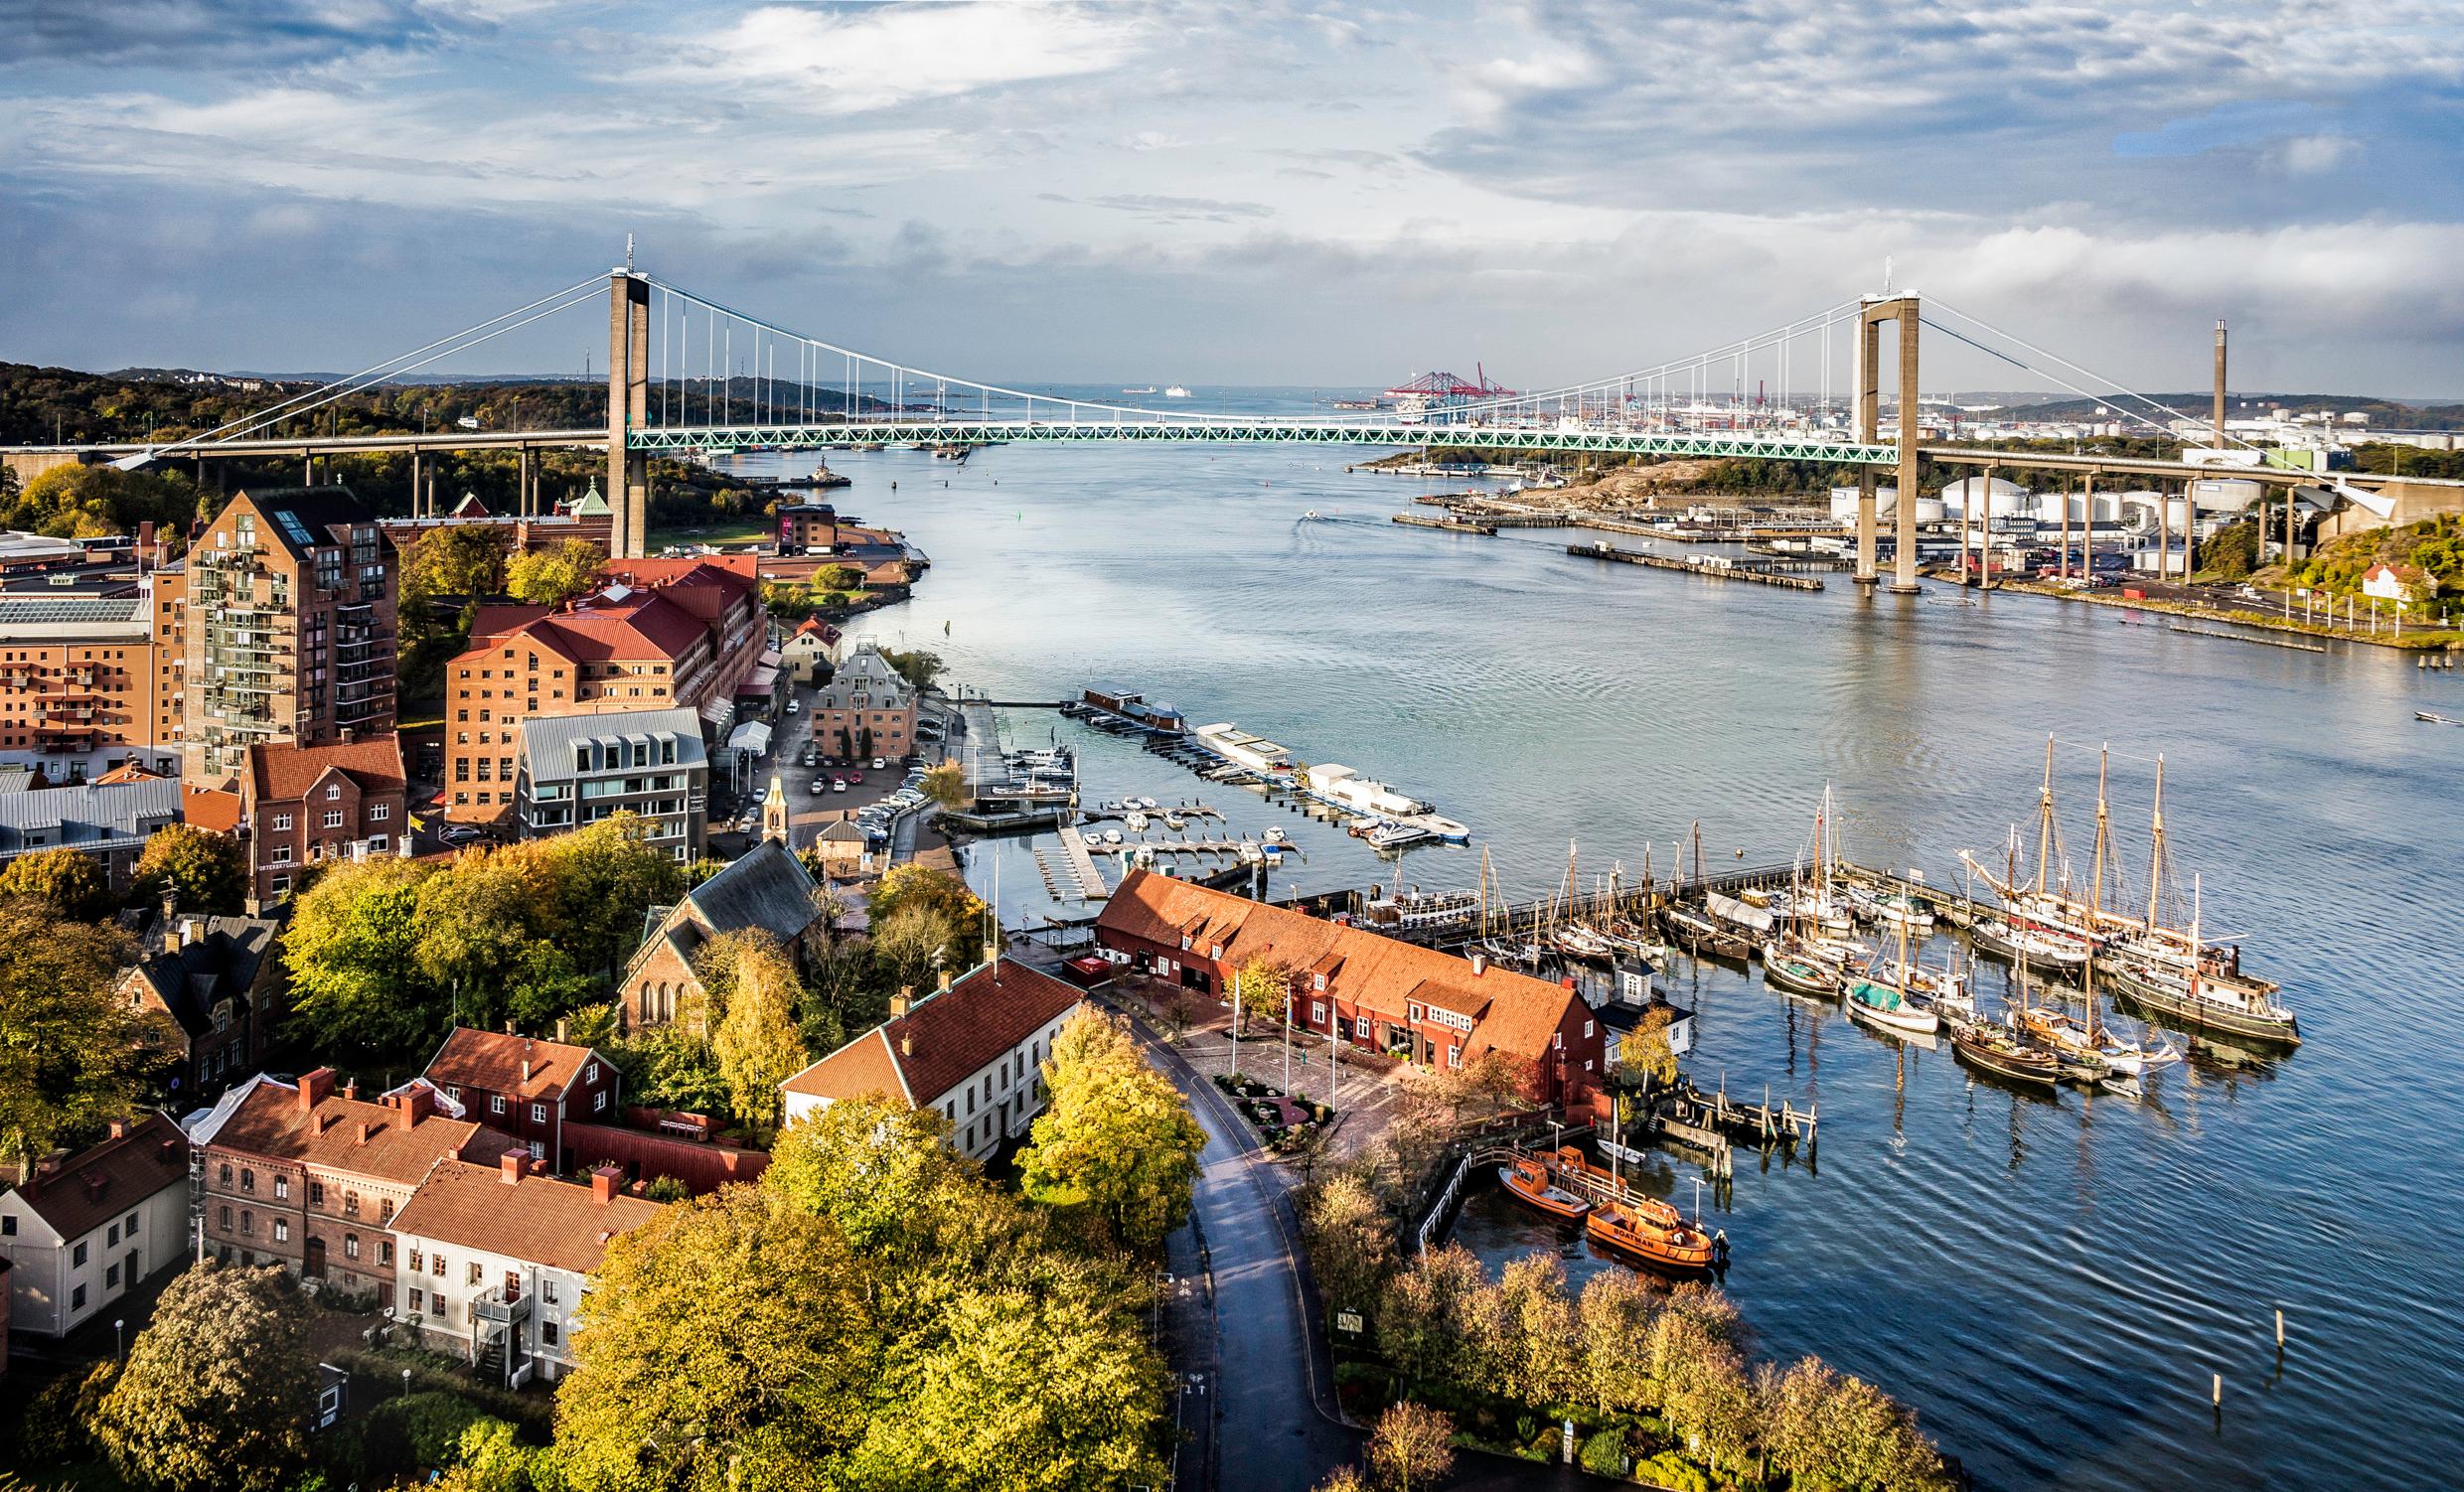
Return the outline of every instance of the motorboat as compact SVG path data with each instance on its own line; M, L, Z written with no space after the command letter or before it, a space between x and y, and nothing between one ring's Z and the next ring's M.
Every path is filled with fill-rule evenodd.
M1516 1156L1506 1165L1498 1167L1499 1180L1507 1192L1534 1209L1561 1220L1579 1222L1591 1211L1591 1203L1557 1186L1549 1169L1538 1160L1527 1156Z
M1144 833L1150 824L1146 813L1133 809L1125 816L1124 822L1128 830L1135 833Z
M1368 830L1365 837L1371 848L1380 850L1397 849L1435 837L1429 829L1419 824L1395 821L1381 821Z

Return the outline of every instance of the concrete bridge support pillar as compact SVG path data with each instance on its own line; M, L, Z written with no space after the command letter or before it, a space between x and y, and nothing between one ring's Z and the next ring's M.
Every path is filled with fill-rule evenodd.
M1879 323L1868 317L1861 321L1858 354L1858 377L1855 411L1856 439L1868 445L1878 440ZM1869 587L1878 581L1876 528L1877 513L1876 485L1873 467L1861 465L1858 470L1859 497L1856 519L1856 563L1853 579L1861 586Z
M611 336L609 366L608 444L608 497L612 511L611 557L643 557L646 553L649 469L647 455L627 450L627 433L647 423L647 323L650 283L627 269L611 271Z
M1880 329L1887 323L1895 325L1899 368L1898 465L1894 530L1896 546L1893 593L1915 593L1917 586L1916 522L1919 475L1919 301L1911 295L1869 297L1861 311L1858 382L1860 439L1876 440L1879 426ZM1871 534L1871 505L1860 500L1859 581L1869 582L1876 577ZM1870 484L1870 476L1861 481L1861 489Z

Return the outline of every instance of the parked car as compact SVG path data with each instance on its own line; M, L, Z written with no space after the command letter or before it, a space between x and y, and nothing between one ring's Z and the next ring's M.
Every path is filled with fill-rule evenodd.
M847 791L847 783L840 779L834 779L830 790L834 793L843 793Z
M810 785L809 791L812 796L822 796L829 790L829 786L824 779L817 777Z
M454 824L442 829L439 836L443 841L451 843L462 843L484 837L483 831L475 826L464 824Z
M847 781L851 784L860 785L864 780L862 772L858 770L850 770L847 775Z
M802 709L801 702L791 698L786 704L786 712L791 715L800 713Z
M871 769L878 771L887 769L888 763L885 758L875 757L870 762Z

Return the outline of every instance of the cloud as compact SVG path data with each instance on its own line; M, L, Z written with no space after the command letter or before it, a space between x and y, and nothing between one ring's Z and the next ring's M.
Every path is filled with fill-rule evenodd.
M948 5L882 6L851 12L769 4L748 12L698 45L685 45L635 75L653 83L709 88L756 87L808 114L857 113L1019 83L1107 72L1136 53L1147 27L1134 13L1057 5L1018 5L983 1Z
M10 61L93 67L165 66L266 72L381 50L413 50L435 45L450 36L481 34L493 29L491 19L476 6L444 0L116 0L86 4L12 0L0 5L0 30L9 37Z
M1275 211L1263 203L1155 195L1117 195L1091 199L1088 205L1112 211L1133 214L1153 222L1171 223L1223 223L1272 217Z
M2318 176L2358 166L2368 153L2361 141L2341 135L2323 134L2296 137L2278 142L2270 153L2270 163L2285 174L2293 176Z

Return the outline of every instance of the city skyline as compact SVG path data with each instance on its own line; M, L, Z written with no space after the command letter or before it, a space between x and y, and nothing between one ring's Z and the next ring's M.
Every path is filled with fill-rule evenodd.
M635 233L646 265L817 336L988 379L1379 386L1428 368L1472 366L1531 388L1686 354L1880 287L1884 273L2146 390L2201 387L2214 318L2233 322L2236 388L2464 398L2464 304L2445 271L2464 247L2452 112L2464 92L2464 42L2436 5L2209 6L2189 16L2028 3L1970 16L1941 6L1510 7L738 6L681 17L638 6L370 0L340 6L171 1L89 14L35 7L0 91L1 191L19 292L0 313L0 357L42 364L308 371L389 354L607 266ZM604 329L579 315L498 343L455 371L553 373L604 356ZM2043 386L1930 343L1927 388Z

